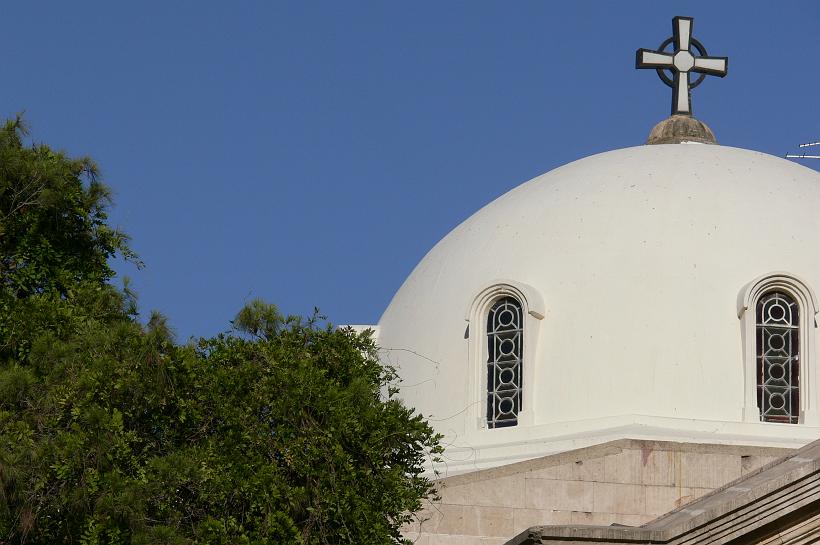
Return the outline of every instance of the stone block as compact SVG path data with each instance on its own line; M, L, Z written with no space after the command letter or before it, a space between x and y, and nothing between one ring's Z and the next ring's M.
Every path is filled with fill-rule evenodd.
M476 545L477 538L470 536L438 534L434 534L426 536L428 540L427 545Z
M741 456L728 454L706 454L685 452L681 454L680 471L682 486L692 488L717 488L741 476Z
M689 488L688 491L691 496L693 500L701 497L714 490L710 488Z
M524 475L520 474L507 477L478 481L462 486L462 493L458 503L466 505L509 507L524 507Z
M617 515L610 513L586 512L571 512L571 524L592 525L607 526L615 522L616 522Z
M412 521L404 525L401 531L405 534L410 534L429 533L435 526L440 516L438 503L434 504L428 501L423 501L424 507L420 510L414 513L414 517Z
M465 524L465 506L445 504L438 504L423 513L428 520L422 520L420 527L421 533L438 534L464 534Z
M643 449L641 452L641 483L651 485L676 485L677 470L679 466L680 454L672 451L667 451Z
M511 538L514 534L514 524L513 509L509 508L478 506L465 507L464 516L464 534L468 535L492 537L504 537Z
M684 500L683 498L689 497L689 490L674 486L648 486L645 488L646 500L646 513L657 516L664 514L682 505Z
M417 535L420 531L420 524L418 520L414 520L410 522L404 524L400 527L400 531L404 536Z
M743 476L754 471L765 465L781 458L774 456L741 456L741 472Z
M605 457L593 458L585 460L579 460L569 465L571 472L571 480L590 481L603 481L605 472Z
M440 485L438 491L441 498L440 503L459 505L464 505L469 504L472 500L469 496L470 489L469 491L470 484L463 484L451 486L446 483Z
M646 507L645 486L632 484L600 483L595 482L594 485L594 504L593 511L600 513L627 514L646 514Z
M642 482L642 463L640 450L626 449L619 453L604 457L604 477L603 481L611 483L637 484Z
M647 486L645 491L646 493L646 513L657 517L693 501L711 490L712 489L699 488L656 486Z
M549 510L582 511L593 511L593 483L580 481L563 481L557 480L525 478L525 508Z
M571 523L571 511L562 511L531 509L514 509L513 518L514 516L514 533L515 535L533 526L548 525L562 525Z
M531 471L524 476L527 478L550 479L557 480L571 480L573 479L571 464L562 464Z

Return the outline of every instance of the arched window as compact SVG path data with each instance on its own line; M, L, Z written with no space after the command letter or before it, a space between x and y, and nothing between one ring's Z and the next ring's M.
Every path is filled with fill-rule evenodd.
M768 422L798 423L800 410L800 313L798 304L790 295L782 291L772 291L761 296L757 303L756 316L757 397L761 420Z
M807 283L795 275L787 272L773 272L757 278L742 288L738 298L738 317L742 320L745 390L743 418L746 422L763 422L820 425L820 413L815 393L820 389L820 374L814 369L816 358L815 338L816 318L819 309L815 294Z
M470 301L464 316L468 324L463 336L468 344L468 371L465 384L471 402L467 410L467 421L476 423L467 430L481 433L497 428L533 425L537 402L532 387L536 381L534 360L538 351L540 322L545 319L546 308L540 292L532 286L511 279L496 279L476 293Z
M488 428L496 428L518 425L518 415L522 408L522 387L523 333L524 317L521 303L513 297L503 297L494 302L487 315L487 395L486 416Z

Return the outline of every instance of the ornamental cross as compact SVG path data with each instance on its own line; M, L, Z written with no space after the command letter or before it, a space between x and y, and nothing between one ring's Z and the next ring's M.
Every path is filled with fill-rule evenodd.
M656 50L638 49L636 53L636 68L650 68L656 70L661 80L673 89L672 115L692 115L690 95L691 89L697 87L707 75L726 77L729 57L710 57L700 42L692 37L693 18L677 16L673 18L673 36L665 40ZM695 81L691 83L690 76L692 72L700 74ZM674 45L671 53L663 51L670 45ZM672 73L672 78L667 74L667 70ZM693 49L698 55L693 54Z

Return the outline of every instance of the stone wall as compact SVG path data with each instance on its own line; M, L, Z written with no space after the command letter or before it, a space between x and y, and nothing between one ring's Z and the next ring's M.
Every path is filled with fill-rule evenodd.
M500 545L527 528L538 525L574 524L639 526L789 453L789 449L695 444L634 440L620 440L491 469L454 476L439 481L440 501L429 504L419 515L419 521L405 529L405 535L419 545Z

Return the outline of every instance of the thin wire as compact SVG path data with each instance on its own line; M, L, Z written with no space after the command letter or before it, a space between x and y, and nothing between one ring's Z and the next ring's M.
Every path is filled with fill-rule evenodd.
M379 349L388 352L396 352L394 351L406 352L417 356L434 364L437 369L440 365L440 362L411 349L403 348L399 348L379 347Z

